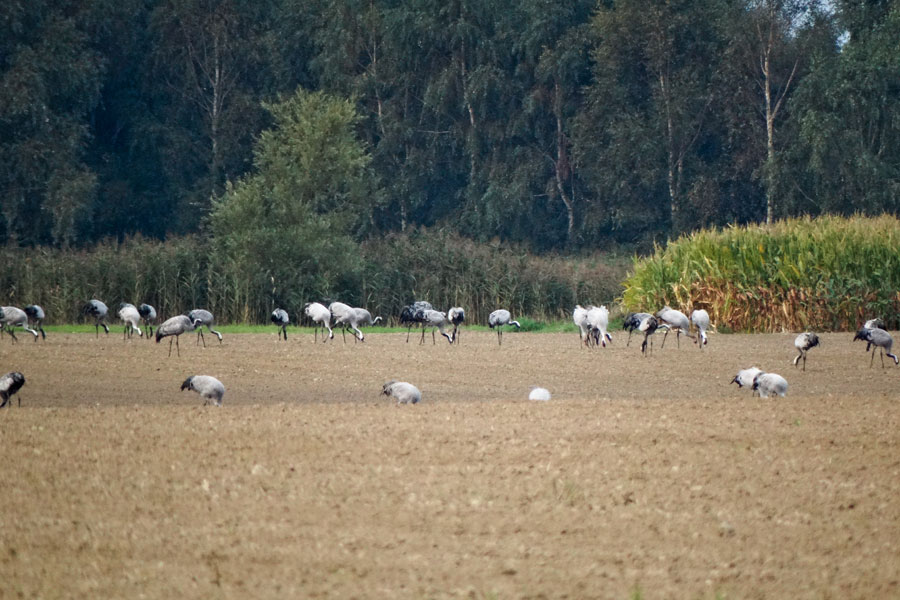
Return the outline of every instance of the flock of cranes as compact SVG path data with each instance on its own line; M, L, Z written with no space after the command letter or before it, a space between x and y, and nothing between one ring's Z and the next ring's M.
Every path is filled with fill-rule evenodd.
M642 334L641 354L645 357L652 353L654 335L659 329L664 332L660 349L664 348L668 333L674 330L678 347L682 333L702 349L708 344L708 332L711 324L708 312L702 309L693 310L690 317L680 311L666 306L654 314L639 312L626 315L622 328L629 333L627 347L635 331ZM303 315L314 323L314 340L318 343L318 332L322 330L323 343L334 339L334 329L340 328L346 344L346 331L351 330L356 341L364 342L365 336L360 327L373 325L382 320L365 309L334 301L327 306L318 302L309 302L303 308ZM422 328L420 344L425 343L425 332L430 326L434 345L437 331L452 344L459 342L459 328L465 321L465 309L453 306L447 312L437 311L429 302L417 301L401 309L399 323L408 327L406 343L414 326ZM171 317L158 326L155 333L156 343L170 337L168 356L171 356L173 342L180 357L179 338L181 334L196 331L198 344L206 346L202 328L206 327L222 344L223 335L214 329L215 321L213 314L205 309L194 309L185 314ZM605 346L613 340L609 332L609 310L604 306L576 305L572 315L583 346ZM42 326L46 314L39 305L29 305L22 309L10 306L0 306L0 338L4 331L17 341L14 331L19 326L35 338L47 336ZM157 313L153 305L120 303L116 314L124 325L123 338L153 336ZM740 371L731 381L741 387L749 387L761 397L785 396L789 385L782 376L752 367ZM874 364L875 348L879 349L883 369L885 354L899 365L900 358L891 353L893 340L881 319L873 319L865 322L852 339L866 341L866 352L872 351L870 367ZM205 403L221 406L225 391L224 385L213 376L197 375L186 379L180 389L199 392ZM418 403L422 393L410 383L390 381L383 385L383 393L398 399L398 403ZM798 353L791 363L805 371L808 352L822 343L815 332L803 332L795 338L794 345ZM24 375L18 371L0 376L0 407L11 405L10 399L25 383ZM108 335L108 306L99 300L93 298L84 305L82 313L94 320L96 337L101 326ZM489 314L488 326L497 332L498 345L502 345L502 331L505 326L521 327L508 310L500 309ZM277 307L271 314L271 320L278 328L278 338L287 341L287 326L291 324L289 312ZM536 387L531 394L532 399L549 400L549 391Z

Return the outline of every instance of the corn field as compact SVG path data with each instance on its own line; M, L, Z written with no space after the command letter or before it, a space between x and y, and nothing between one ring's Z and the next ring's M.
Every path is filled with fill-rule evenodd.
M633 272L624 283L623 303L628 309L654 311L665 304L690 311L697 307L708 310L715 324L735 331L758 332L796 331L805 329L836 331L854 330L868 318L880 317L894 330L900 325L900 221L891 216L873 218L828 216L815 219L805 218L785 220L770 227L758 226L698 231L657 249L650 258L635 258Z
M73 323L85 321L80 309L93 297L105 301L114 317L119 302L150 303L163 319L199 306L213 311L220 323L266 323L275 306L286 308L296 321L305 302L340 300L388 318L398 316L402 307L414 300L428 300L442 311L457 305L465 307L468 321L485 323L490 312L503 306L517 315L543 321L566 319L575 303L611 303L619 295L627 264L599 256L586 258L540 257L496 244L483 246L452 234L418 229L409 234L388 236L346 250L353 254L340 258L345 270L338 277L323 266L307 264L292 266L278 277L271 265L277 257L249 257L240 265L218 258L210 241L192 235L162 242L135 237L120 243L106 242L85 250L67 251L51 248L0 248L0 304L19 306L38 303L47 311L47 323Z

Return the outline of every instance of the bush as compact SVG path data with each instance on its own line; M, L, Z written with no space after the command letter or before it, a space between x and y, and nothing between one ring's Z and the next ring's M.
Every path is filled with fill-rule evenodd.
M700 231L672 242L664 249L660 248L649 258L635 260L633 274L625 281L624 304L629 310L651 310L667 305L689 309L706 308L714 321L736 331L852 330L868 318L882 317L892 329L897 327L900 301L900 221L891 216L846 218L829 216L786 220L769 227L757 226Z

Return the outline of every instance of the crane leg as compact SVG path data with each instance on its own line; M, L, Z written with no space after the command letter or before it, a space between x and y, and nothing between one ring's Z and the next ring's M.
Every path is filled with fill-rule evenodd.
M170 344L168 353L168 357L172 356L171 355L172 344L173 340L171 338L170 340Z
M10 328L7 328L7 331L12 338L15 344L18 341L16 336L15 335L12 327L8 327Z
M681 331L680 328L677 332L676 330L676 336L677 348L681 349L680 348L680 337Z
M661 349L665 347L664 346L669 330L667 329L664 334L664 336L663 341L661 345Z

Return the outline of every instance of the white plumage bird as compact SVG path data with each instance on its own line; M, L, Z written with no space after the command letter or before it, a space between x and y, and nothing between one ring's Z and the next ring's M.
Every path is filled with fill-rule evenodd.
M752 389L758 392L761 398L767 398L770 396L775 396L784 397L788 389L788 382L781 376L774 373L758 373L754 379Z
M420 390L415 386L407 382L400 382L392 380L383 384L382 394L396 398L399 404L415 404L421 401L422 395Z
M181 386L181 391L188 390L197 392L204 400L204 405L213 404L221 407L225 391L223 383L214 377L205 375L195 375L187 378Z
M629 332L628 340L626 346L630 346L630 340L632 335L635 330L639 330L641 324L646 318L653 316L649 313L638 312L640 313L629 313L625 318L623 322L623 329Z
M334 326L334 327L341 326L342 336L345 343L346 343L346 330L349 326L349 322L352 317L353 307L341 302L336 301L329 304L328 309L331 314L331 320Z
M305 305L303 310L305 315L314 322L315 331L314 332L314 341L317 341L318 329L323 328L323 342L333 338L333 332L331 326L332 315L328 308L317 302L310 302ZM328 330L329 336L326 338L324 334L324 329Z
M587 319L591 329L590 335L593 336L594 343L600 345L605 348L607 341L611 341L611 337L608 331L608 325L609 313L607 308L601 305L600 307L593 306L588 309L587 314Z
M551 398L551 394L547 389L539 387L533 387L529 394L529 400L538 401L549 401Z
M637 328L645 336L641 346L641 352L644 357L648 356L652 351L652 346L653 344L651 336L655 333L659 326L659 321L655 316L649 315L643 319Z
M119 318L125 325L123 338L130 337L134 332L138 333L139 337L143 337L143 333L140 327L141 318L140 313L136 307L129 303L120 303L117 314Z
M706 331L710 328L710 317L707 311L703 309L697 309L691 312L691 322L698 332L698 336L695 340L695 343L699 343L700 349L709 342Z
M19 372L11 372L0 376L0 401L1 399L0 408L7 405L11 406L10 398L25 384L25 378L23 374ZM21 406L21 396L18 400L18 405Z
M502 309L497 309L489 315L489 327L492 329L496 329L498 336L498 343L502 346L502 327L505 325L514 325L518 330L521 326L519 322L511 319L511 314L508 310Z
M740 370L730 383L736 383L740 388L747 387L753 389L753 383L757 375L763 372L762 370L756 367L752 367Z
M157 310L151 305L144 303L137 308L146 328L148 339L153 335L153 325L156 321L157 317Z
M581 341L581 345L586 346L590 346L590 332L591 328L588 319L588 310L580 305L576 305L573 311L573 322L579 330Z

